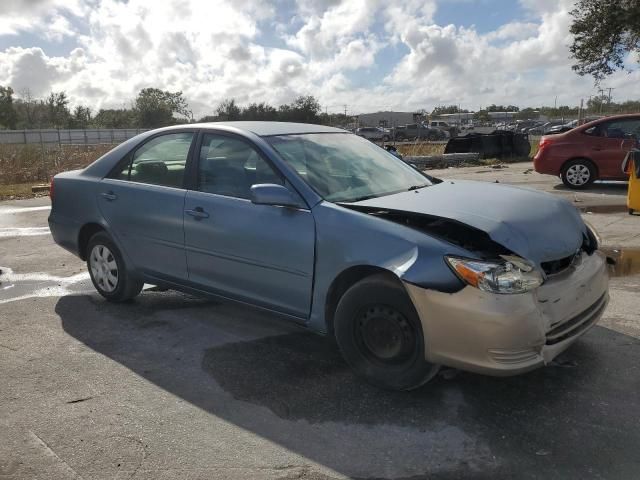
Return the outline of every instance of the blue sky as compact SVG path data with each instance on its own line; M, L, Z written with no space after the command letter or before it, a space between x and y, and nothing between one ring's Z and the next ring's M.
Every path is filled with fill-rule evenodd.
M65 90L74 104L85 104L94 109L127 105L144 86L183 91L197 116L211 113L222 99L234 98L241 104L264 101L276 104L289 102L299 95L315 95L328 110L342 111L344 103L354 113L391 109L398 110L432 109L435 105L456 104L474 110L491 103L536 106L553 104L557 94L559 104L575 105L595 92L592 79L573 74L568 50L570 15L574 0L232 0L55 0L4 0L0 30L0 85L11 85L16 92L42 96L53 90ZM636 98L639 75L619 72L603 83L613 88L617 100Z

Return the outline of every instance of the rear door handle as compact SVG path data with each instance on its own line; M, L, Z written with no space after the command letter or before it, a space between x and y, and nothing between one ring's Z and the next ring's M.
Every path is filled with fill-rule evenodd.
M593 147L592 149L595 151L600 151L604 149L601 147Z
M101 192L101 196L107 200L109 201L113 201L117 199L117 195L111 191L102 193Z
M197 219L209 218L209 214L202 209L202 207L196 207L193 209L185 210L185 213Z

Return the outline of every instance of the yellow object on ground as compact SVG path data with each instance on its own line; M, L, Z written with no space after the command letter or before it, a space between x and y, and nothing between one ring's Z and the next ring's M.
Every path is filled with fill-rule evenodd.
M623 170L630 174L629 178L627 204L630 214L634 214L634 212L640 213L640 150L632 150L626 155L623 165Z

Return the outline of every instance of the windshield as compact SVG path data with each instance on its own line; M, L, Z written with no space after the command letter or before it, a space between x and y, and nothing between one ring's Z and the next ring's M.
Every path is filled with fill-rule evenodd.
M314 134L274 136L265 138L314 190L326 200L334 202L353 202L419 188L431 185L427 178L401 160L367 140L357 136L348 134L323 134Z

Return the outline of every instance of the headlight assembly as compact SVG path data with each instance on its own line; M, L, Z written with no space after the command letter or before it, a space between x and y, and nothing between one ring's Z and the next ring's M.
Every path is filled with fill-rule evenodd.
M596 246L595 246L597 249L600 244L601 246L601 238L600 236L593 225L589 222L588 221L584 221L585 224L588 230L590 231L596 242Z
M469 285L484 291L500 294L514 294L528 292L540 286L544 281L538 270L519 257L505 257L505 261L497 262L488 262L456 257L445 256L446 261L460 279Z

